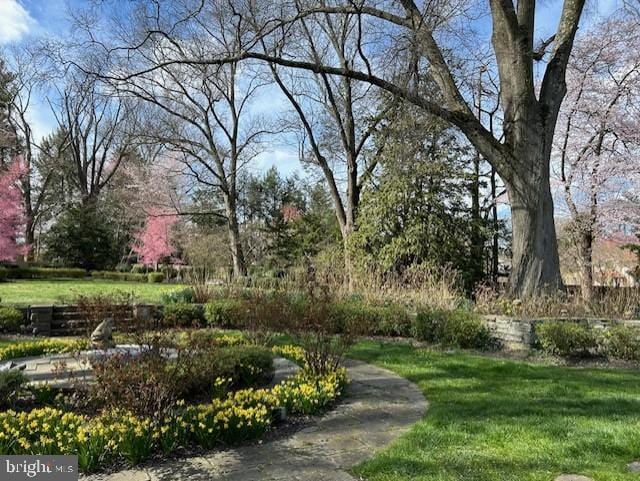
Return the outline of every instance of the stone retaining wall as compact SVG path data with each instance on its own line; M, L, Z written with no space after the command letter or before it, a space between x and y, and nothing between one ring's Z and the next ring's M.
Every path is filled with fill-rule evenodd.
M508 349L527 350L535 347L537 340L535 328L536 324L552 319L520 319L507 316L487 315L483 317L485 324L490 330L495 339L501 342L504 347ZM595 329L607 329L614 324L621 324L640 328L640 320L624 320L618 321L603 319L560 319L560 320L581 322L586 324Z
M30 306L22 309L25 321L25 325L33 325L37 330L37 335L48 336L56 336L87 335L94 326L90 326L89 322L83 314L79 310L78 306L70 305L51 305L47 306ZM157 317L158 312L163 306L147 304L138 304L131 306L127 306L125 316L122 320L124 325L115 327L122 329L129 325L134 318L146 321Z

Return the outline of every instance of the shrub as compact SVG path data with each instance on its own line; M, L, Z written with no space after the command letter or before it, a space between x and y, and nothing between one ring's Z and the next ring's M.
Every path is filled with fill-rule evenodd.
M175 382L179 387L179 396L188 399L201 394L217 397L225 393L227 389L238 389L257 386L263 384L273 376L273 355L270 350L254 346L236 346L210 350L197 353L189 357L188 362L183 362L175 376Z
M335 322L340 326L353 325L358 325L363 332L372 335L397 336L409 336L411 333L411 318L407 310L402 306L393 304L381 305L369 304L361 300L355 299L332 303L329 314L333 317Z
M4 407L11 406L14 402L19 394L21 389L28 381L26 377L21 371L11 370L0 372L0 407Z
M275 408L285 406L291 414L301 413L312 414L333 401L340 395L346 382L346 371L341 369L316 378L304 372L270 389L248 389L231 393L225 399L216 399L205 404L184 407L184 403L176 402L164 416L143 417L122 409L107 410L95 418L47 407L19 413L12 411L0 412L0 440L0 453L9 455L40 454L78 454L79 469L85 473L107 466L113 467L123 461L130 465L139 463L159 451L168 454L182 447L194 445L209 449L220 443L232 443L257 437L263 434L272 422L272 414Z
M161 296L161 301L163 304L182 303L194 303L194 294L192 288L185 288L171 291L167 293L163 293Z
M63 268L41 267L11 267L6 269L6 277L10 279L44 279L67 278L83 278L87 276L87 272L85 269L77 268Z
M147 275L147 279L149 283L161 283L165 280L165 275L161 272L152 272Z
M418 311L413 324L413 334L417 339L450 347L484 349L492 347L493 340L488 329L477 315L467 310L461 309L452 310L436 309Z
M73 352L87 348L89 343L85 340L51 339L40 340L16 343L0 349L0 361L35 356Z
M0 330L5 332L14 333L19 332L21 323L23 322L23 313L19 309L7 306L0 306Z
M585 325L577 322L569 321L545 321L536 325L536 332L540 346L545 352L564 357L588 356L594 353L598 347L597 338L592 329Z
M204 315L202 306L193 304L179 303L165 305L163 309L163 323L168 326L189 327L204 323Z
M228 328L237 327L242 324L242 318L243 304L240 300L232 299L217 299L206 304L204 316L209 326Z
M91 271L91 277L101 279L121 281L132 282L149 282L149 278L147 274L140 274L123 272L109 271Z
M2 282L8 279L9 273L8 274L8 269L0 266L0 282Z
M640 360L640 328L628 326L622 324L618 324L606 330L601 339L601 347L608 357L620 359L636 361Z
M154 352L149 351L138 355L116 354L96 361L92 363L95 381L90 387L90 396L93 401L105 407L112 409L123 408L141 416L163 415L178 399L180 392L180 387L177 381L177 374L180 368L177 363L171 363L158 351Z

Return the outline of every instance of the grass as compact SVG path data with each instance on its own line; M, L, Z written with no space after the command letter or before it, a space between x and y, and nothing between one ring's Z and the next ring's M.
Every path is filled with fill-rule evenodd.
M41 304L60 304L71 301L79 295L109 294L118 292L131 293L140 301L155 303L159 302L162 294L183 287L179 285L155 284L90 279L86 280L71 279L67 280L22 280L0 283L0 298L3 303L18 305Z
M406 345L363 342L353 348L350 356L388 368L419 385L430 404L427 415L392 446L356 468L355 472L370 481L422 480L444 481L551 481L560 474L582 474L599 481L638 480L638 475L627 472L626 463L640 459L640 376L638 371L570 368L501 360L463 353L446 353L414 348Z

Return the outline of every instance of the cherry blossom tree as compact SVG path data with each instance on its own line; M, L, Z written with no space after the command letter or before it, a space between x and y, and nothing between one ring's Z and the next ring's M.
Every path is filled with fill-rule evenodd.
M6 261L10 262L14 262L18 256L27 251L28 246L24 245L19 245L19 238L24 228L24 207L22 193L20 183L22 178L27 172L22 158L17 157L10 164L3 166L0 172L0 262Z
M593 32L578 38L567 70L568 94L561 109L555 140L555 168L571 223L571 239L579 260L582 294L585 300L591 300L593 288L593 244L608 223L618 223L623 219L615 219L621 198L640 187L640 62L637 52L640 48L640 35L637 22L617 16L605 21Z
M175 251L173 244L173 229L178 220L178 216L175 213L162 211L155 208L148 213L143 229L138 235L133 249L143 264L157 267L158 263L164 259L172 255Z

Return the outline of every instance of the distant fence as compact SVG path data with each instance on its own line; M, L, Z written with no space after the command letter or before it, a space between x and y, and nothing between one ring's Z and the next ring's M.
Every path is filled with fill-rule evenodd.
M25 324L36 330L37 335L48 336L61 336L82 335L89 334L94 327L77 306L73 305L49 305L47 306L30 306L22 309ZM134 319L147 320L157 318L162 306L150 304L138 304L129 306L125 306L123 311L124 317L118 320L124 324L120 326L116 325L116 329L124 330L131 325Z

